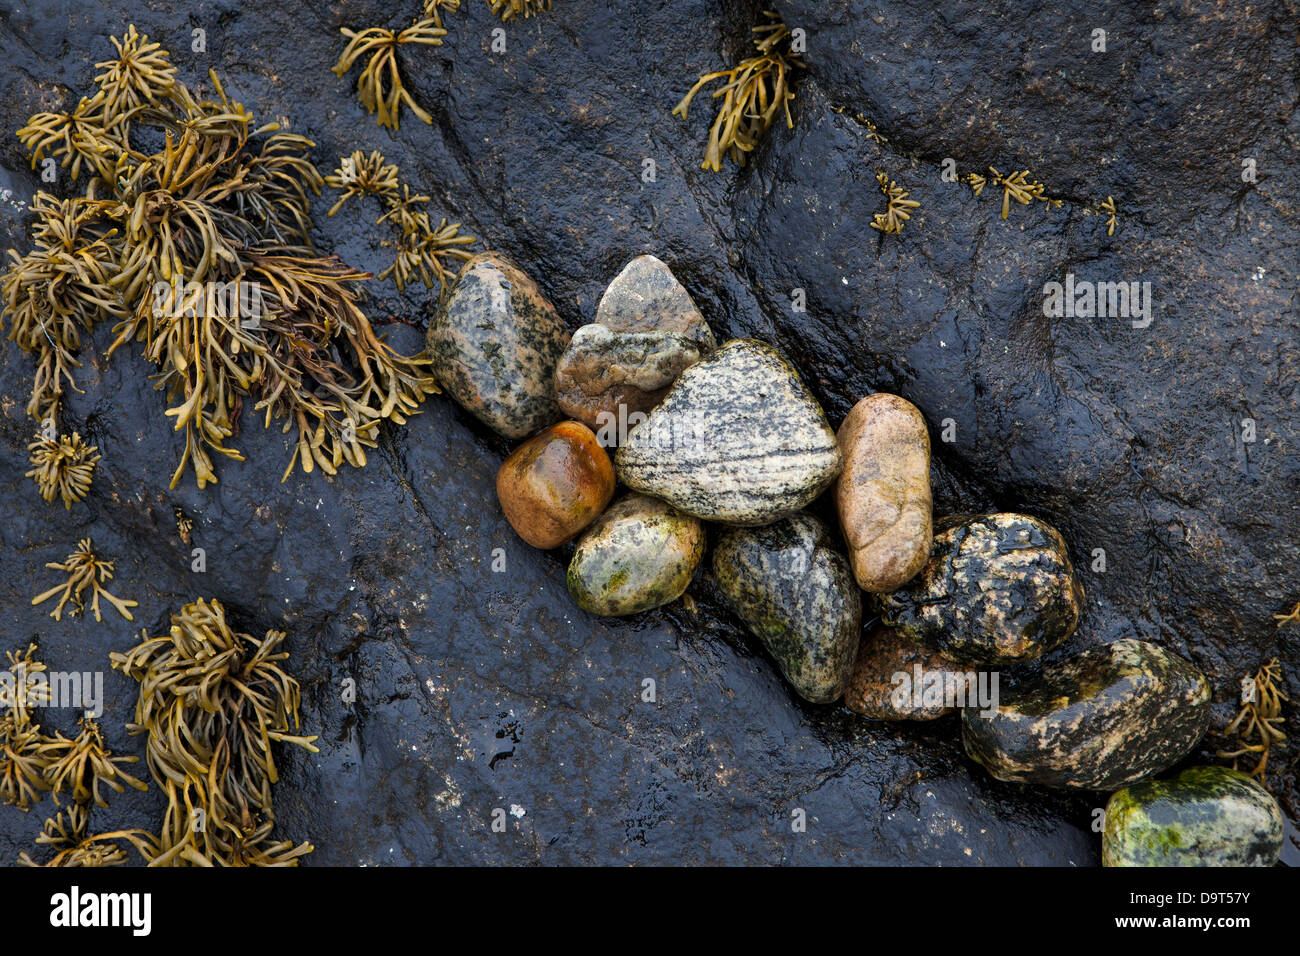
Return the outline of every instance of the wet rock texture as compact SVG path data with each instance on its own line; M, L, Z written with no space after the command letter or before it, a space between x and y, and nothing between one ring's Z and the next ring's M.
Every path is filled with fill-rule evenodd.
M876 626L861 641L845 696L845 705L857 714L880 720L932 720L953 712L968 699L967 693L975 690L978 678L973 671L966 671L931 647L883 626Z
M1276 800L1254 780L1226 767L1192 767L1170 778L1139 783L1113 794L1106 806L1102 864L1109 866L1271 866L1277 861L1283 838L1284 821Z
M399 25L419 4L217 3L18 2L0 23L8 68L0 76L0 220L8 245L26 246L22 209L39 184L12 132L37 110L72 108L128 19L170 48L187 81L217 68L229 92L265 120L287 114L327 171L354 149L381 148L442 215L519 261L573 330L592 321L609 278L643 251L669 262L719 338L765 338L789 356L836 426L865 393L888 390L914 402L932 425L935 514L1008 510L1042 515L1063 533L1088 595L1079 631L1048 660L1129 634L1160 643L1195 662L1215 686L1215 726L1232 719L1242 678L1277 653L1292 701L1300 700L1300 630L1271 620L1300 596L1295 474L1300 473L1300 346L1294 333L1298 114L1292 1L1109 7L1107 53L1088 52L1096 10L1082 1L944 4L775 2L810 38L793 108L796 129L774 128L743 171L699 169L713 112L700 100L686 123L669 112L697 76L744 56L759 7L691 0L636 6L569 0L546 15L506 25L507 53L492 53L488 4L462 3L442 47L401 53L408 89L435 117L383 132L329 69L342 47L339 26ZM1001 785L965 759L951 721L893 726L798 702L704 574L692 586L697 615L676 604L621 622L576 613L565 584L566 552L535 552L514 535L496 505L493 476L510 447L445 396L384 437L365 470L280 479L290 446L246 408L239 442L248 462L222 462L217 486L166 488L181 449L135 348L101 362L111 330L95 334L65 420L105 455L86 504L46 507L23 474L33 425L22 417L33 367L5 341L0 347L0 629L13 649L35 635L51 669L106 669L108 652L134 644L133 624L54 622L29 606L44 562L61 560L84 533L117 562L114 592L140 600L136 622L156 633L195 594L219 597L245 630L287 628L309 731L322 734L320 756L285 751L276 798L278 831L318 845L306 863L1099 863L1100 842L1089 828L1096 797ZM1089 280L1151 281L1153 322L1043 318L1041 286L1070 272ZM375 272L393 260L376 206L350 202L332 219L318 202L318 243ZM965 170L1028 168L1065 202L1060 210L1015 206L1002 222L998 199L940 179L945 156ZM898 238L866 228L883 206L871 172L884 168L923 204ZM113 671L104 676L109 747L144 754L125 729L136 687ZM164 804L156 790L115 796L94 826L156 826ZM369 314L423 324L432 294L375 282ZM52 803L27 813L0 807L0 862L29 847ZM1121 209L1115 236L1085 210L1111 194ZM396 322L385 327L396 348L420 349L424 333ZM1295 816L1291 773L1277 760L1272 788ZM507 835L489 832L491 808L515 806ZM174 507L195 520L193 546L176 537ZM808 811L809 834L790 834L793 800ZM636 704L644 678L657 678L658 705ZM1259 183L1240 181L1241 156L1257 159ZM207 549L207 573L191 573L191 546ZM207 29L207 54L188 53L197 26ZM47 722L71 736L76 720L60 712ZM872 141L857 114L875 122L888 143ZM354 706L339 698L346 677L359 688ZM1091 571L1094 549L1105 549L1106 573ZM794 288L805 290L807 311L791 310Z
M1123 640L1079 653L1002 692L996 713L985 716L969 705L963 710L963 740L968 754L999 780L1094 790L1112 790L1169 768L1192 750L1206 732L1210 715L1210 685L1191 663L1151 643Z

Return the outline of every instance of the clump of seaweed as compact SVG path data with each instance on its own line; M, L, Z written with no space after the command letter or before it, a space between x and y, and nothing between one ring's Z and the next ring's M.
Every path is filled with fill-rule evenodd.
M896 235L901 233L904 223L910 219L910 211L920 207L920 202L908 198L909 193L881 171L875 177L882 193L886 196L888 201L885 214L874 214L870 226L884 233Z
M141 683L134 722L127 725L130 732L147 734L146 760L155 781L167 794L168 806L150 865L292 865L313 847L308 843L272 842L273 809L272 786L279 779L272 746L286 742L317 753L313 737L296 734L301 696L297 682L279 666L289 655L280 649L286 634L270 629L262 639L231 629L220 602L199 599L173 616L169 635L152 638L142 633L141 643L125 653L112 653L112 666ZM195 827L196 811L204 825Z
M384 418L401 424L436 387L427 355L399 356L375 335L361 307L358 284L372 277L311 249L310 195L319 192L324 180L307 156L314 143L273 123L255 127L253 114L231 98L211 71L212 97L199 97L169 71L163 51L129 31L116 60L103 65L86 117L102 131L77 138L92 174L84 196L60 200L42 193L35 199L34 249L20 258L15 252L0 284L11 339L38 361L28 413L44 421L57 418L65 388L73 388L79 348L97 321L114 319L116 336L108 355L134 340L157 366L156 387L166 392L175 429L185 433L185 446L171 486L191 467L200 489L217 480L214 454L242 461L242 453L229 444L245 402L299 433L285 479L296 464L333 473L343 461L360 466ZM137 139L158 145L155 152L136 144Z
M344 27L339 31L350 40L332 70L338 77L342 78L361 57L370 55L358 79L358 97L369 113L378 114L377 123L395 130L399 127L401 107L403 103L420 119L427 124L432 124L432 117L416 103L403 84L397 57L398 46L409 44L439 46L447 32L435 18L426 17L399 31L371 27L358 32Z
M44 777L48 760L41 750L42 737L35 725L24 721L11 711L0 716L0 804L15 806L24 811L35 802L39 802L41 793L50 789Z
M55 855L45 863L36 862L24 851L19 854L18 860L21 865L29 867L104 867L121 865L129 859L125 849L111 841L125 840L137 849L146 860L156 852L155 837L141 829L125 830L89 835L89 808L83 804L75 804L64 810L60 810L55 817L47 819L42 831L35 839L35 844L55 849Z
M35 481L43 498L49 503L60 497L68 510L74 503L83 500L88 493L97 463L101 460L97 446L89 445L75 431L70 437L65 435L56 440L39 436L28 448L33 469L25 474Z
M1277 627L1281 627L1285 624L1290 623L1300 624L1300 601L1298 601L1291 611L1273 616L1275 621L1277 621Z
M758 55L744 59L736 67L703 75L672 111L686 120L691 102L700 90L715 80L725 79L726 83L711 96L724 98L713 122L702 168L719 171L725 155L743 167L749 154L783 111L788 129L794 127L789 105L794 96L791 81L794 69L805 66L799 56L790 50L791 32L774 11L765 11L766 22L752 29Z
M34 597L31 602L34 607L57 595L62 595L50 617L60 621L65 606L71 601L74 614L79 613L85 608L83 594L87 589L91 589L91 608L97 622L103 621L99 604L101 596L112 605L128 622L134 619L128 608L139 606L137 601L117 598L103 587L113 576L114 562L101 560L94 551L91 538L84 538L79 543L77 549L62 562L52 562L45 564L47 568L63 571L69 575L67 581Z
M30 708L48 702L50 698L49 685L39 678L46 666L35 658L36 646L33 642L23 653L5 652L9 663L0 685L0 751L0 804L16 806L25 811L31 804L39 801L41 793L50 789L46 776L49 759L42 747L46 740L31 719Z
M538 15L551 9L551 0L487 0L492 13L498 16L503 22L507 22L512 18L516 16L527 18L534 15Z
M1042 201L1046 207L1060 208L1062 200L1047 196L1045 184L1029 178L1029 170L1022 170L1005 176L993 167L988 167L988 176L973 172L961 177L972 189L974 195L978 198L989 183L1001 188L1003 192L1001 209L1001 218L1005 220L1009 217L1010 205L1013 200L1022 205L1027 205L1036 200Z
M1239 745L1236 749L1218 752L1217 757L1232 760L1233 769L1238 769L1238 761L1249 754L1258 755L1258 761L1248 775L1257 778L1262 784L1273 744L1285 745L1286 737L1282 729L1282 702L1290 700L1277 683L1282 680L1280 661L1276 657L1257 670L1249 684L1250 692L1246 694L1240 711L1223 732L1228 736L1236 736Z
M43 743L41 748L47 759L46 780L54 794L68 792L76 804L92 802L101 808L109 806L99 791L101 786L106 786L117 793L122 793L127 785L141 791L147 790L147 785L122 769L120 765L138 762L139 758L133 755L116 756L104 746L103 737L97 722L89 718L82 718L79 735L71 741L57 733Z
M448 223L444 217L435 229L423 205L429 202L429 196L413 194L407 184L399 187L397 166L387 163L381 153L373 151L367 156L355 150L349 157L343 157L335 173L326 178L327 185L343 190L343 194L330 210L331 216L351 197L374 196L382 202L385 212L376 220L376 224L393 223L400 230L394 264L378 274L378 279L393 278L400 292L412 279L421 279L429 289L436 281L442 288L455 271L442 260L466 261L472 256L464 247L475 243L474 237L459 234L460 223Z
M189 545L192 539L193 520L187 516L180 507L175 507L174 512L178 536L184 544Z
M1107 213L1107 220L1106 224L1108 236L1113 236L1118 223L1117 218L1117 211L1113 197L1107 196L1106 200L1101 203L1101 209Z
M324 179L326 185L342 191L342 195L329 210L327 215L333 216L349 198L369 196L384 198L397 193L399 188L398 177L398 167L394 164L389 164L379 150L372 150L368 156L356 149L350 156L341 158L338 168Z

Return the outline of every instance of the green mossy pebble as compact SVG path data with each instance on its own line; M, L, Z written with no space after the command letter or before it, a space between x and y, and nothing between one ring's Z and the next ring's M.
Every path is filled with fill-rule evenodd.
M1106 806L1103 842L1103 866L1271 866L1277 862L1283 842L1283 817L1277 802L1262 786L1243 774L1225 767L1204 766L1190 768L1169 779L1145 781L1114 793Z
M646 495L629 494L609 508L582 536L570 563L567 578L569 591L579 606L590 613L609 616L633 614L675 601L685 591L705 550L705 535L701 521L680 512L664 502Z

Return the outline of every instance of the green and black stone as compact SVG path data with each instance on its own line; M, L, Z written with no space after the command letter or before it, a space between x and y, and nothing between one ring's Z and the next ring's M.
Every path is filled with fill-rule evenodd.
M506 438L525 438L562 418L554 393L555 366L571 338L567 328L535 283L507 258L491 251L470 258L450 286L429 322L428 345L436 378L449 395L487 425Z
M890 627L920 642L931 643L950 659L967 663L996 664L1031 660L1060 645L1073 633L1081 614L1085 595L1060 533L1040 519L1021 514L1001 513L974 516L956 515L937 521L932 552L921 573L901 588L875 599L883 620Z
M851 675L858 646L861 621L861 596L845 556L833 548L829 530L821 521L803 512L764 527L735 529L723 535L714 549L713 568L720 586L732 608L762 642L794 689L804 698L815 703L833 702L842 695Z
M963 741L967 754L998 780L1094 790L1114 790L1170 767L1193 750L1209 726L1211 689L1207 680L1191 663L1149 642L1127 639L1084 651L1010 687L993 716L986 717L970 706L963 710Z
M1115 793L1106 805L1102 860L1104 866L1273 866L1279 858L1283 840L1283 817L1276 800L1258 783L1241 773L1221 766L1192 767L1169 779L1144 781Z

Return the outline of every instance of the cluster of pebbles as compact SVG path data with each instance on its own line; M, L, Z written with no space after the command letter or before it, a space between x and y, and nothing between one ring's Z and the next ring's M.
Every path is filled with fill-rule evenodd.
M597 615L628 615L681 598L706 553L705 522L718 524L711 565L721 592L802 698L882 720L931 720L960 709L963 744L968 755L998 780L1111 793L1102 854L1107 865L1274 863L1282 845L1282 816L1274 799L1254 781L1222 767L1197 767L1165 780L1150 779L1190 754L1208 729L1211 693L1208 681L1190 662L1152 643L1128 639L1090 648L1028 674L1015 671L1069 640L1084 609L1084 591L1058 530L1024 513L932 516L929 434L920 410L899 396L881 393L864 396L835 431L797 371L777 349L757 340L718 342L691 298L664 263L648 254L632 260L605 290L593 322L571 333L533 281L501 254L484 252L467 262L430 321L429 343L439 381L456 401L503 437L523 440L497 475L497 495L508 522L529 545L548 550L578 539L568 570L568 588L580 608ZM829 490L840 523L837 531L805 508Z

